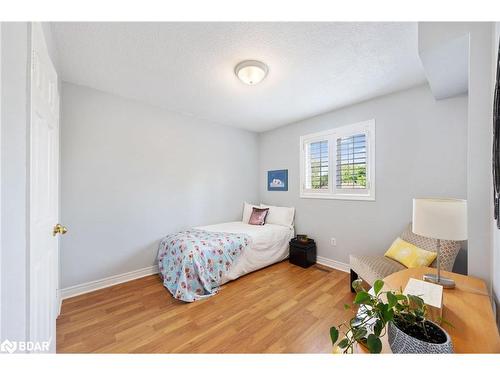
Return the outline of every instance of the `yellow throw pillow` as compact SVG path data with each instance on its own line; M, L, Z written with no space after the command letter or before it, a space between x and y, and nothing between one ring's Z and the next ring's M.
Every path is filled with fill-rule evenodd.
M392 244L385 254L386 257L393 259L404 265L409 268L413 268L423 266L429 266L436 258L436 253L422 249L410 243L405 241L398 237Z

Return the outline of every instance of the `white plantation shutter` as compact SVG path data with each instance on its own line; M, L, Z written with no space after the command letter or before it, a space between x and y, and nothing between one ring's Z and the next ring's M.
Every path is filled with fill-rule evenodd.
M336 187L339 189L366 189L367 185L366 177L367 167L367 150L366 143L367 139L366 134L357 134L350 136L337 138L336 171Z
M302 198L348 199L361 200L375 200L375 121L371 120L355 124L335 128L330 130L301 137L301 158L300 171L301 187L300 194Z
M307 160L306 181L306 189L328 189L329 185L329 144L327 139L313 142L307 144L306 149Z

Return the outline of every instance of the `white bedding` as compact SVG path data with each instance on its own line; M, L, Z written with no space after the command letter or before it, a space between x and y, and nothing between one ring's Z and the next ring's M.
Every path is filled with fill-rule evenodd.
M252 225L238 221L198 227L195 229L198 229L215 232L234 233L246 233L250 238L250 243L246 249L229 271L222 278L221 285L238 278L241 276L272 264L283 260L287 258L289 253L289 241L294 235L294 231L292 227L288 227L272 224L266 224L262 226Z

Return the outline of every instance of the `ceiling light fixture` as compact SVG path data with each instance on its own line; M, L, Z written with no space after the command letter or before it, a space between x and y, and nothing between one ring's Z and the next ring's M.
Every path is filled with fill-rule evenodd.
M250 85L254 85L259 83L266 77L268 73L268 69L267 65L262 62L254 60L245 60L236 65L235 69L235 73L238 78L244 83Z

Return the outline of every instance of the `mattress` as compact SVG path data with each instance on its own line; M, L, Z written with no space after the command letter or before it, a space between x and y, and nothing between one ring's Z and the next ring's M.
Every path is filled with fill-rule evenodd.
M274 224L256 225L252 225L239 221L198 227L194 229L197 229L214 232L233 233L242 233L246 234L250 237L250 241L246 249L238 259L232 266L229 271L223 275L220 285L224 284L241 276L283 260L287 258L289 254L289 240L294 237L294 228Z

